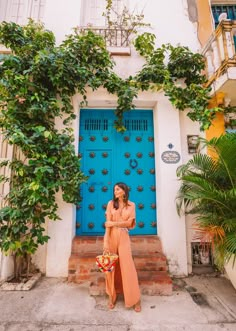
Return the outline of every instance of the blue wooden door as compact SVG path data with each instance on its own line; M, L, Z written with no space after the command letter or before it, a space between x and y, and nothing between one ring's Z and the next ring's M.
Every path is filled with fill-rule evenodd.
M76 231L77 235L100 235L104 234L105 211L107 202L113 198L113 185L117 182L121 181L126 183L129 187L130 191L130 200L134 201L136 205L136 228L130 232L132 235L157 234L155 170L153 119L153 114L151 110L135 110L125 113L124 119L127 130L125 133L118 133L114 128L114 122L115 118L113 110L96 110L82 109L80 116L80 124L79 153L82 157L81 162L82 170L89 178L87 182L83 184L81 188L82 202L77 206L76 225Z

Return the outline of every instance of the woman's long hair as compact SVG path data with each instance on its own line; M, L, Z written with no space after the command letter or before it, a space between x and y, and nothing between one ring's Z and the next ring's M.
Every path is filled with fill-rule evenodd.
M113 205L115 209L118 209L119 207L119 201L115 196L114 192L115 186L117 186L124 190L125 193L124 196L123 200L126 207L127 207L128 203L129 195L129 190L128 186L124 183L123 182L119 182L115 184L113 188Z

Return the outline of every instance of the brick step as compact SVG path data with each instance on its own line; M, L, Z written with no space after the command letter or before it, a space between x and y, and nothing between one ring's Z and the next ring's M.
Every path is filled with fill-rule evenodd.
M170 295L172 292L172 282L167 272L168 268L166 258L162 252L161 241L157 236L138 236L136 237L130 237L132 253L135 265L137 270L141 291L143 294L156 295ZM88 236L86 237L74 237L72 245L72 253L69 259L69 264L68 281L78 283L89 282L91 295L101 295L105 294L105 275L99 271L96 265L95 258L99 253L102 253L103 241L103 237L94 237Z
M97 253L89 253L71 254L69 261L69 268L68 281L72 282L76 282L78 283L89 280L89 279L94 277L98 271L95 260ZM144 271L150 271L159 272L157 271L165 272L168 270L165 256L161 253L156 253L152 256L146 254L138 255L135 253L133 257L136 269L138 273Z
M141 293L147 295L172 295L172 280L170 277L167 272L163 271L156 272L150 275L150 272L148 272L142 271L144 272L139 272L138 275Z
M133 257L136 268L137 271L141 270L146 271L166 271L168 270L167 263L165 255L161 253L143 254L139 254L135 252L133 253Z
M93 278L94 273L98 273L99 272L95 262L96 253L93 253L89 252L91 253L86 253L76 254L72 253L69 259L69 264L68 281L71 282L81 283L81 282L90 280L91 276Z
M81 253L96 253L96 255L100 254L97 252L102 252L103 246L103 237L99 236L89 236L77 237L78 236L74 237L72 244L72 254Z
M167 272L159 271L158 272L142 271L143 272L138 272L138 276L140 289L141 293L147 295L172 295L172 281L170 277ZM90 295L95 296L105 295L105 278L104 274L100 274L90 283L89 290Z
M133 253L138 254L151 254L159 252L161 253L163 252L161 242L159 237L155 235L152 235L148 236L132 236L130 237L131 241L131 248Z
M89 236L79 237L75 236L73 240L72 245L72 254L81 253L88 253L92 252L98 254L102 252L103 246L103 237L101 236ZM130 238L131 242L131 246L132 252L139 253L141 253L140 254L144 252L147 254L152 254L156 252L162 252L162 248L160 239L156 236L131 236Z

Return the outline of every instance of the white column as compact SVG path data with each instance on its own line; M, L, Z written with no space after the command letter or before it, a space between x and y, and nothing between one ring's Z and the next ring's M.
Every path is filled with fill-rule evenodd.
M219 48L220 57L221 61L225 60L225 55L224 46L223 37L221 33L218 38L218 42Z
M215 71L219 68L221 63L220 58L219 50L218 48L217 41L213 41L212 43L213 55L213 59L214 67Z
M13 274L13 260L11 256L6 256L0 251L0 280L6 279ZM0 161L12 160L13 150L13 146L8 144L6 140L4 140L4 136L3 136L0 131ZM5 205L4 200L5 196L9 193L10 187L9 182L5 183L0 183L0 208L3 208ZM0 174L10 178L11 174L9 167L6 168L2 167L4 168L0 169Z
M46 256L46 276L51 277L68 277L68 261L71 254L72 241L75 235L76 210L75 205L64 202L62 198L61 191L56 196L56 200L59 207L57 212L61 220L55 221L47 221L47 233L50 237L47 245ZM72 124L75 134L75 151L78 147L78 139L76 139L78 136L78 122L79 124L78 117ZM60 119L56 119L56 125L57 129L63 129L63 122L64 118ZM79 106L78 105L78 101L73 101L75 113L78 113Z
M58 213L61 219L57 221L48 221L47 233L50 237L47 245L46 268L46 276L51 277L67 277L68 273L68 261L71 254L71 247L73 238L75 234L75 209L73 205L64 202L61 197L61 194L57 194L57 201L59 206Z
M207 60L207 76L209 77L215 72L212 59L212 51L210 50L208 50L205 55Z
M157 224L158 230L158 234L161 239L164 254L166 255L168 260L169 270L173 275L178 275L180 276L187 275L187 249L186 236L185 217L179 217L177 213L175 200L180 184L177 179L176 174L177 167L181 165L181 139L180 128L179 111L173 108L168 99L163 95L158 99L158 103L154 112L155 148L157 174L156 178L157 194L158 218ZM174 151L180 153L180 162L171 164L164 162L161 157L164 151ZM167 146L170 144L174 145L172 149Z
M14 266L13 264L13 260L11 256L6 256L0 252L0 282L1 280L5 280L9 277L13 275Z
M232 37L231 33L229 32L225 32L226 44L228 55L229 60L231 58L232 58L235 53L235 50L233 50Z

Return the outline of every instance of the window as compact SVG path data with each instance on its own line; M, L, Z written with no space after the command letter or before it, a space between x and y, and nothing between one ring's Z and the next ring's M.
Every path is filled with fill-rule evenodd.
M32 18L36 21L42 20L43 17L46 0L0 0L0 22L5 20L6 21L10 22L11 21L19 24L23 24L27 23L28 18Z
M214 19L216 28L219 23L219 18L220 14L225 13L227 14L227 19L236 20L236 5L225 5L221 4L223 5L213 5L211 6L212 10L212 12Z
M81 26L86 27L86 26L101 27L105 27L106 25L105 18L103 15L104 12L106 7L106 1L104 0L84 0L82 1L81 20ZM115 14L116 13L121 13L124 7L128 5L128 1L126 0L113 0L113 4L112 6L114 11L110 14L112 19Z

